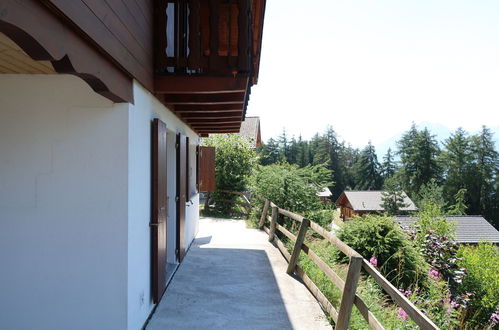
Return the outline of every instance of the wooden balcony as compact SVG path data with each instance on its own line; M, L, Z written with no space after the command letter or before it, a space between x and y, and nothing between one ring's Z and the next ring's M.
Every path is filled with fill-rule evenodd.
M155 45L155 92L160 100L168 106L197 132L202 135L214 133L239 132L240 124L244 119L251 86L257 82L259 66L265 0L210 0L206 1L192 0L157 0L155 14L156 26Z

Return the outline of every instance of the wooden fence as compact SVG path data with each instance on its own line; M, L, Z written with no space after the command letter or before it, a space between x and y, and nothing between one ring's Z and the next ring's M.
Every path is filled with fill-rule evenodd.
M417 325L423 329L440 329L395 287L374 267L356 251L316 223L297 214L280 208L269 200L255 194L220 190L219 191L247 197L248 201L255 197L264 203L259 223L259 228L264 230L269 236L269 241L275 243L288 263L287 271L288 275L294 273L301 278L305 285L335 322L335 329L340 330L348 328L353 305L357 307L360 313L372 329L385 329L372 313L364 302L356 293L358 283L361 279L360 275L362 268L376 281L398 306L402 308ZM311 249L303 242L309 229L313 231L326 239L335 247L349 257L349 263L345 282ZM335 308L317 286L305 273L298 263L298 259L301 251L317 265L334 285L339 288L342 294L339 310ZM279 214L299 223L299 230L296 236L277 222ZM281 240L276 235L277 230L294 243L294 248L290 254Z

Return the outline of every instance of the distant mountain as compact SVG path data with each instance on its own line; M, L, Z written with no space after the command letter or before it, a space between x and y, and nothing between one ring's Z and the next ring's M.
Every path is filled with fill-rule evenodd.
M416 125L418 129L428 128L433 136L434 134L441 147L441 143L450 136L451 133L455 131L441 124L424 122ZM394 152L397 148L397 142L402 137L403 133L394 136L382 143L375 146L377 155L380 162L382 161L382 157L386 154L387 151L390 147ZM499 152L499 125L494 127L489 127L494 134L494 137L496 148ZM471 135L478 133L478 131L466 131ZM410 129L409 125L404 132Z

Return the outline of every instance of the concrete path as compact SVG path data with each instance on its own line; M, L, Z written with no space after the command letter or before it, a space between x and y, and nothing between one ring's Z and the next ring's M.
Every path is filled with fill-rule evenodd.
M331 329L319 305L304 285L293 277L286 274L286 262L276 247L269 243L267 234L259 230L246 228L244 221L201 218L197 237L179 268L149 323L147 329L151 330L168 329L301 329L305 330L324 329Z

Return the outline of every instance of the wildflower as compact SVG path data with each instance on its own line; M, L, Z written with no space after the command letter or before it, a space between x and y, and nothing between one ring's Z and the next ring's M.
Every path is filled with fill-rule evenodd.
M412 295L412 291L408 289L408 290L405 291L404 294L407 298L408 297Z
M430 269L428 272L428 274L431 278L435 279L439 279L439 273L438 271L434 269Z
M499 309L497 309L492 315L491 313L490 321L494 326L498 324L499 324Z
M377 267L378 263L378 259L374 256L372 256L369 261L371 265L374 265L372 266Z
M407 319L409 315L401 308L399 308L398 311L397 317L400 319L407 320Z
M455 309L459 307L459 304L452 300L450 303L451 307Z

